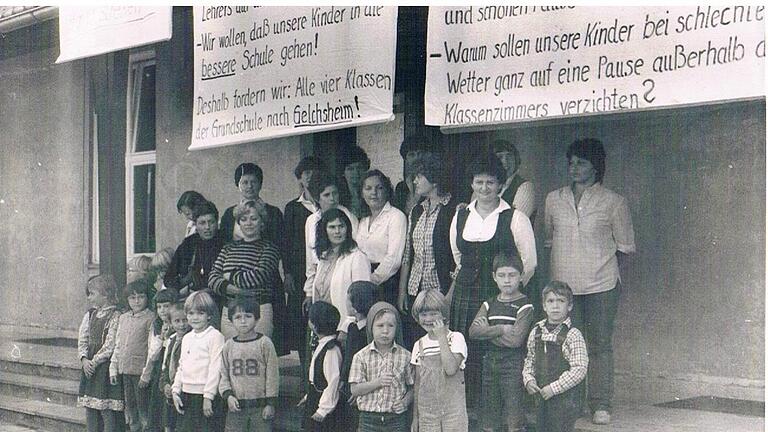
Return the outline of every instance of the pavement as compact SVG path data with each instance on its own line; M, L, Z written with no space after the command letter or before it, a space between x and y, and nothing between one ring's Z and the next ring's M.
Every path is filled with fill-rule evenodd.
M32 429L27 427L15 425L10 423L5 422L0 419L0 432L43 432L36 429Z

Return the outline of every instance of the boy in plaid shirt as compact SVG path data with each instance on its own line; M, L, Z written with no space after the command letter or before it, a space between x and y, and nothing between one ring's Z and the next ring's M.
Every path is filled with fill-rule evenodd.
M387 302L378 302L372 306L367 316L367 329L369 344L354 355L349 376L352 395L357 397L357 406L360 412L358 432L406 432L410 430L406 411L413 399L412 388L414 382L413 371L410 362L411 353L396 342L401 333L398 311Z
M569 286L564 282L552 281L542 290L543 308L548 318L535 324L528 338L527 346L528 350L523 369L523 379L525 387L529 394L536 395L537 408L537 431L548 432L571 432L580 413L580 397L588 366L588 357L585 341L580 331L572 326L569 314L573 306L573 295Z

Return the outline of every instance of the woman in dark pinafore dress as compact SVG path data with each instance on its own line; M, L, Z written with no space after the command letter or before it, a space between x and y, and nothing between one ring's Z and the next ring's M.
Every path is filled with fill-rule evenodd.
M514 209L498 195L506 179L506 173L499 159L492 153L480 157L469 165L467 172L471 180L475 199L465 208L458 211L452 220L450 232L451 247L456 265L455 277L451 290L450 329L468 335L471 324L482 302L499 292L492 278L492 263L496 254L502 251L520 256L524 264L523 281L524 285L530 279L536 266L536 251L534 234L530 221L525 214ZM470 405L479 400L482 371L482 358L485 352L484 345L481 341L469 341L466 374L467 401Z

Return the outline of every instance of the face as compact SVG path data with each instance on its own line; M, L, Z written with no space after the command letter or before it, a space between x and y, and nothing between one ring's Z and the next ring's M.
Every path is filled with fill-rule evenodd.
M191 310L186 313L187 320L191 328L195 331L200 332L204 330L209 326L210 322L210 317L205 311L199 310Z
M248 212L240 216L238 223L245 239L250 240L256 239L260 235L263 225L261 218L255 209L251 208Z
M347 227L345 223L340 219L335 220L331 221L327 224L326 229L328 237L332 245L335 246L342 244L346 240L347 234Z
M439 311L423 311L418 314L419 324L425 331L430 332L432 329L435 322L443 320L443 314Z
M311 169L309 169L302 172L299 179L299 182L302 188L302 190L307 190L309 186L309 184L312 178L315 173L315 171Z
M590 161L574 155L569 161L568 168L568 173L572 182L581 184L590 185L595 183L596 179L596 171L593 165Z
M162 302L156 304L156 310L157 314L161 319L164 323L169 321L169 316L171 307L171 303L169 302Z
M87 294L87 301L92 307L99 308L107 304L108 299L106 295L101 292L97 290L92 289L88 289Z
M436 184L429 182L426 177L422 174L417 174L414 179L414 185L416 194L423 197L429 195L432 191L436 189Z
M393 343L395 336L397 326L396 317L390 312L385 312L377 318L373 324L372 333L374 340L378 345L389 346Z
M362 190L363 198L368 206L373 210L380 210L385 204L388 198L386 190L380 177L376 176L365 178Z
M501 188L501 185L496 177L486 174L481 174L473 176L472 187L473 191L478 200L482 202L494 201L498 199L498 194Z
M519 289L521 281L521 275L519 271L513 267L509 266L504 266L498 268L493 274L493 278L499 289L502 294L509 295L516 293Z
M549 323L558 324L564 321L568 316L572 308L572 304L570 304L565 296L558 295L554 293L548 293L543 301L543 308L547 316Z
M494 153L498 157L505 169L508 174L512 174L516 171L518 167L517 167L514 153L507 151L499 151Z
M337 186L333 185L325 188L320 194L317 200L320 207L323 212L329 209L334 208L338 205L339 196L339 192Z
M193 216L191 208L187 206L181 206L181 210L180 211L187 219L187 220L191 221L193 220Z
M240 336L244 336L251 333L256 326L257 320L254 314L237 309L233 314L232 318L232 322L237 331Z
M348 183L351 189L355 189L359 186L360 182L366 171L365 167L363 162L356 162L347 165L344 170L344 176Z
M217 219L214 214L206 214L198 217L195 222L196 230L197 232L203 240L209 240L215 237L218 229L218 223Z
M173 309L170 313L170 318L171 324L173 328L177 333L182 334L186 333L189 329L187 317L183 310Z
M143 293L137 293L133 292L128 297L128 301L130 309L134 312L139 312L147 308L147 295Z
M246 200L254 200L258 199L261 187L261 182L259 182L255 175L250 174L246 174L241 176L238 186L242 197Z

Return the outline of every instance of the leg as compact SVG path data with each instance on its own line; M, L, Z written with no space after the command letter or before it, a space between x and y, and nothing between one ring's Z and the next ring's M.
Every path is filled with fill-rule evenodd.
M101 420L101 416L99 411L95 409L91 408L86 408L86 424L88 432L99 432L102 430L100 422Z
M502 390L501 395L503 402L503 410L499 412L504 412L508 431L523 431L525 424L524 419L523 400L525 393L522 377L523 355L516 355L506 356L501 368L499 384Z
M498 372L499 374L498 366L492 353L487 353L483 359L483 364L482 387L481 391L482 397L483 415L481 421L481 427L484 432L491 432L495 430L500 426L499 421L502 405L500 398L500 391L503 385L499 379Z
M118 432L122 430L121 425L121 421L123 417L120 412L111 410L104 410L100 412L103 421L104 427L104 432Z
M617 311L620 292L620 283L614 289L601 293L584 296L584 320L585 338L590 358L589 372L587 382L590 407L592 411L603 410L610 412L613 393L613 385L614 365L612 341L615 317Z
M139 388L137 384L136 390L137 410L139 423L142 431L149 431L149 399L150 395L149 392L149 388Z
M140 425L137 407L137 400L136 400L138 385L138 376L130 375L123 375L123 379L125 408L125 419L131 432L136 432L140 430Z

